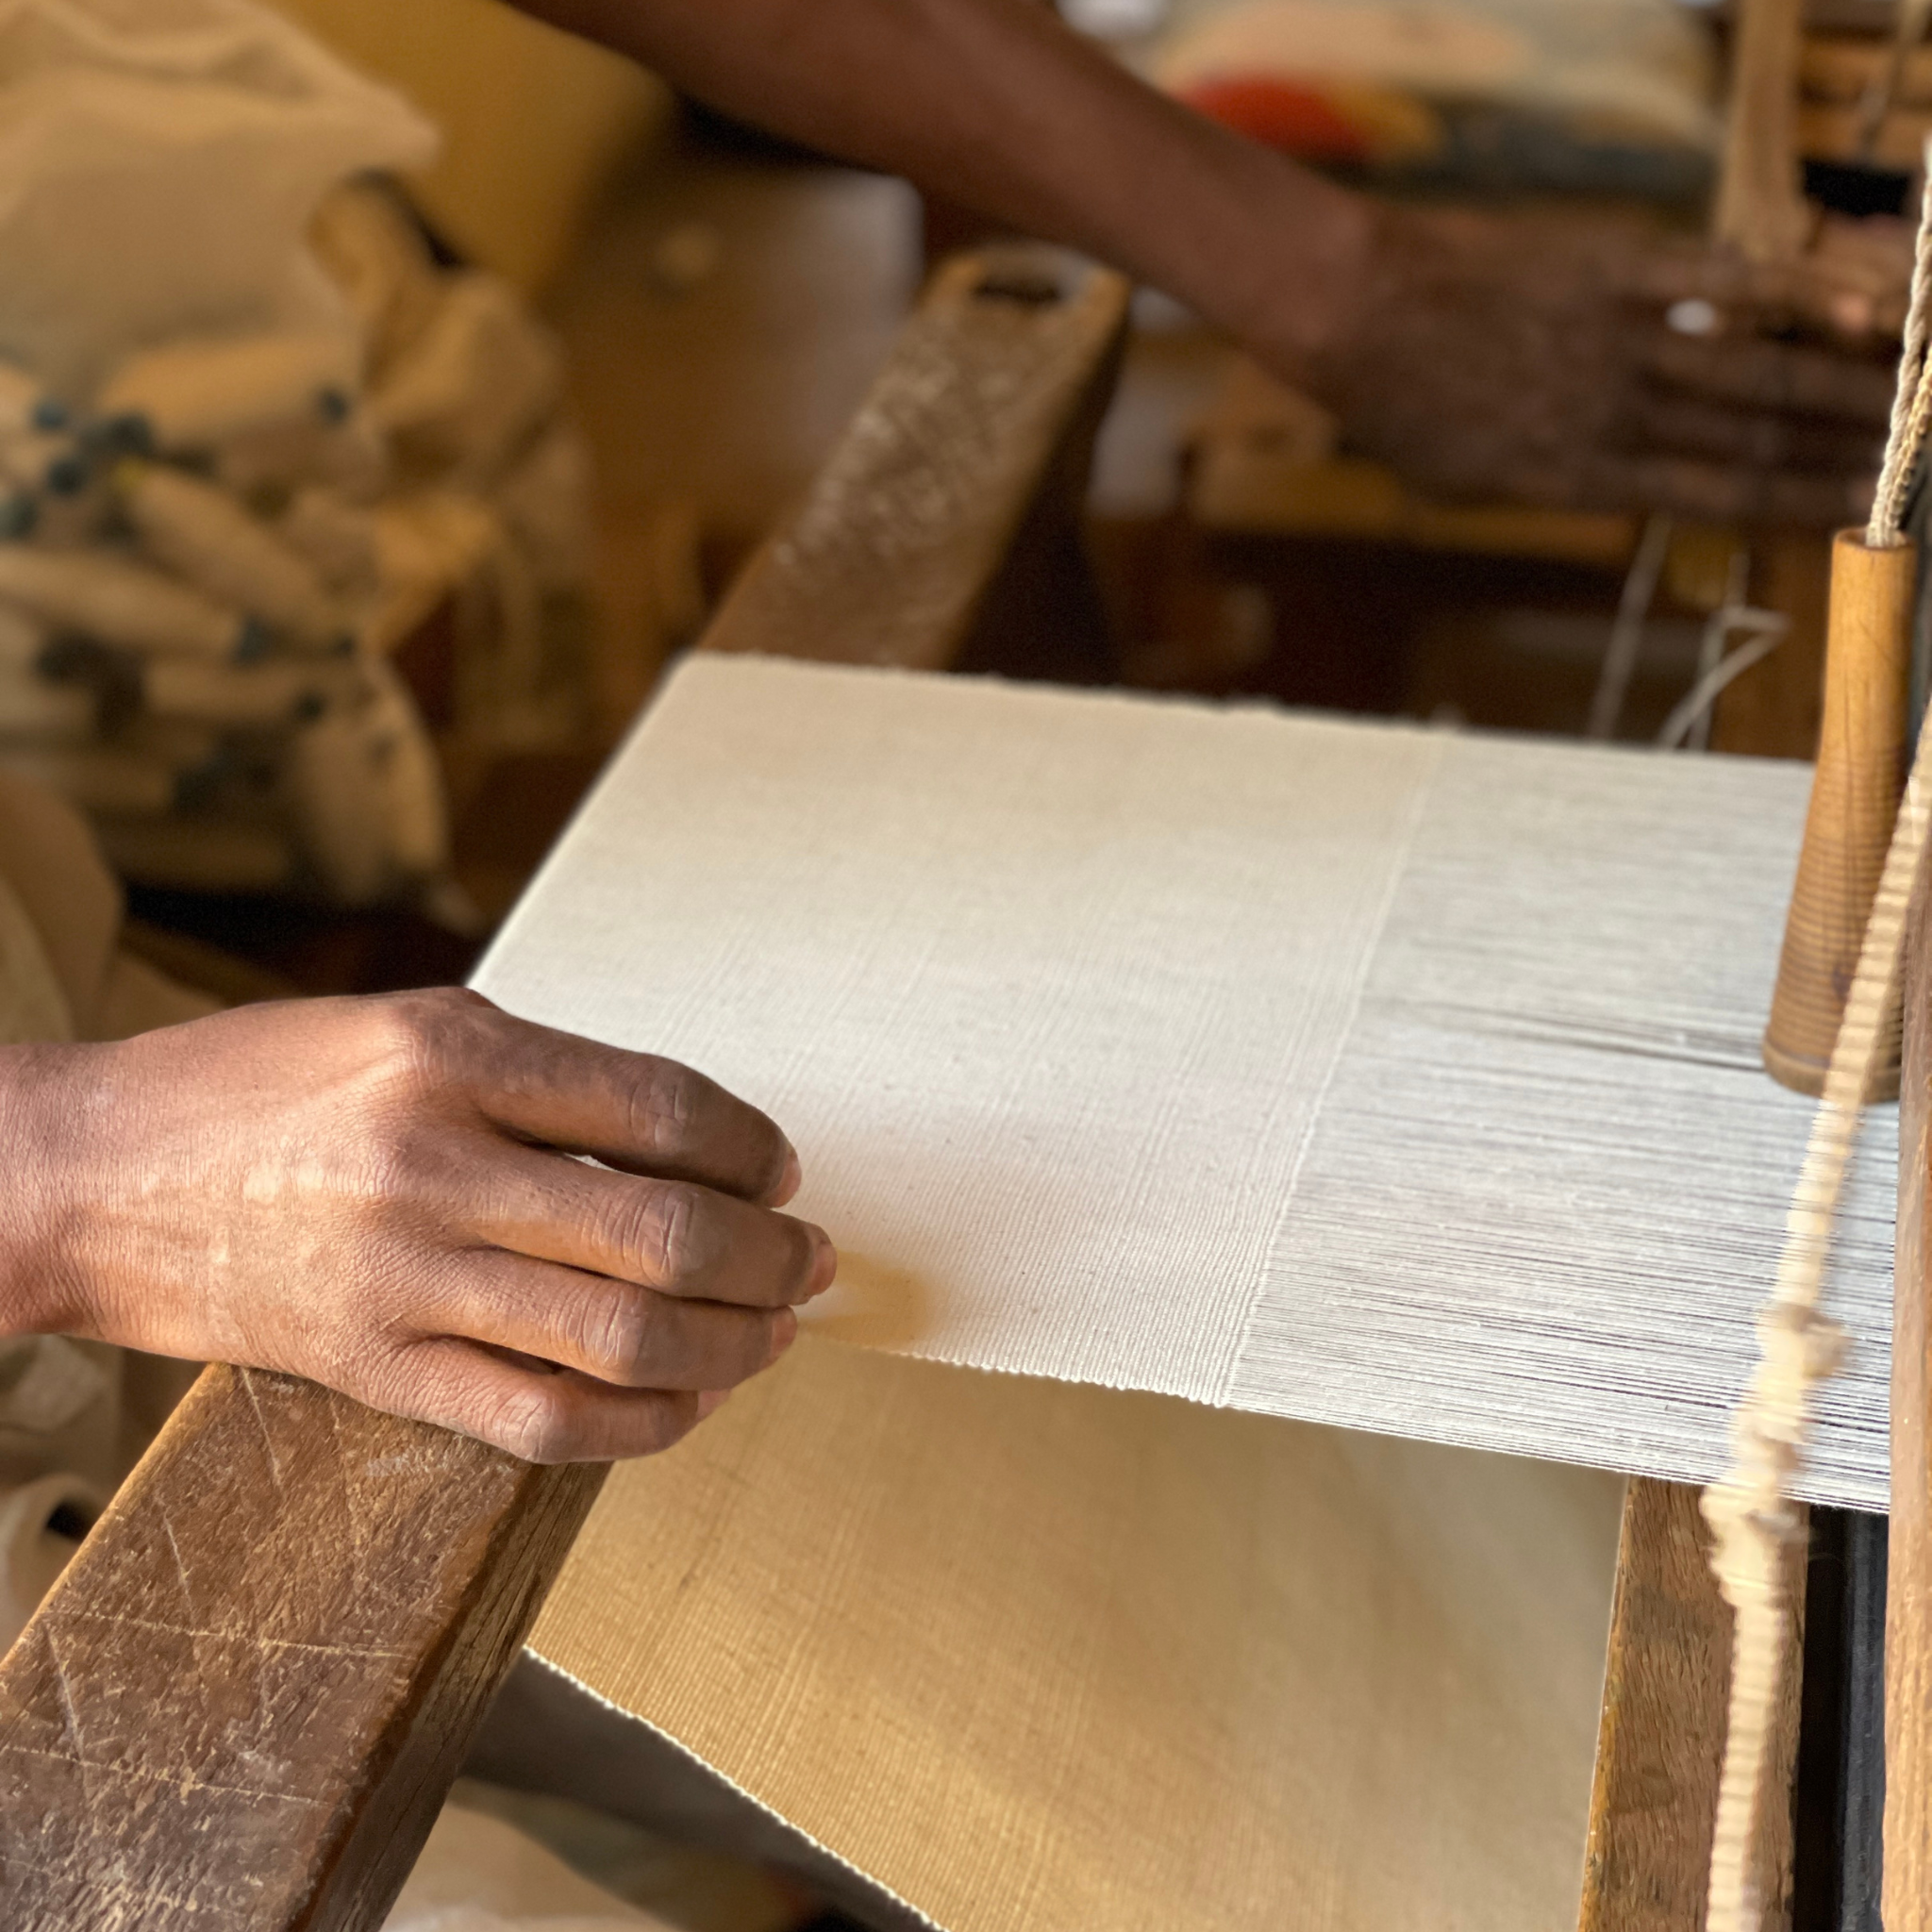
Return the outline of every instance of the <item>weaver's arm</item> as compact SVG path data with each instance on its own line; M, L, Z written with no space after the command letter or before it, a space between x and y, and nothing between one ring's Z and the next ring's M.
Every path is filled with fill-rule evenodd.
M1890 370L1874 332L1895 321L1905 273L1841 254L1774 274L1571 212L1558 225L1378 206L1217 126L1140 82L1033 0L519 0L527 10L631 54L733 114L823 149L900 173L1029 233L1079 247L1172 292L1237 334L1274 367L1338 409L1356 441L1438 490L1831 524L1862 510L1890 399ZM1669 304L1694 294L1718 305L1724 333L1698 341L1664 327ZM1796 319L1818 328L1811 347L1771 339Z

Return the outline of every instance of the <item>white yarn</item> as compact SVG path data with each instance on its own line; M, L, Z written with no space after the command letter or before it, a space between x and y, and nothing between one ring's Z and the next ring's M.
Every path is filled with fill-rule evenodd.
M767 1108L801 1146L810 1213L841 1242L844 1283L812 1314L856 1339L952 1363L1159 1391L1324 1423L1703 1483L1721 1473L1812 1108L1765 1078L1757 1052L1805 814L1808 769L1781 760L1701 758L1160 700L699 655L678 669L497 942L477 984L528 1017L688 1059ZM1831 1290L1856 1347L1823 1406L1805 1493L1852 1507L1884 1507L1894 1145L1880 1115L1856 1174Z
M1736 1616L1728 1736L1712 1854L1709 1932L1748 1932L1761 1922L1754 1862L1783 1660L1792 1635L1782 1553L1799 1526L1788 1498L1809 1429L1811 1390L1837 1368L1843 1350L1843 1333L1819 1311L1835 1221L1867 1097L1890 1053L1907 912L1925 845L1932 771L1932 734L1923 733L1866 931L1790 1216L1775 1288L1757 1326L1763 1354L1734 1424L1735 1467L1705 1494L1704 1510L1717 1537L1711 1567Z
M1868 1097L1895 1043L1900 971L1910 903L1925 849L1932 771L1932 735L1923 731L1866 928L1790 1210L1773 1295L1758 1322L1761 1357L1733 1423L1734 1465L1704 1496L1704 1511L1716 1536L1711 1569L1735 1614L1727 1734L1711 1856L1708 1932L1754 1932L1763 1923L1757 1857L1781 1677L1794 1633L1784 1568L1786 1546L1804 1532L1790 1500L1810 1430L1812 1393L1837 1369L1843 1356L1844 1334L1820 1308L1840 1203ZM1905 332L1891 426L1865 541L1874 550L1899 546L1904 504L1932 418L1932 371L1926 353L1932 331L1932 185L1924 192L1911 300ZM1932 178L1932 142L1927 142L1927 175Z

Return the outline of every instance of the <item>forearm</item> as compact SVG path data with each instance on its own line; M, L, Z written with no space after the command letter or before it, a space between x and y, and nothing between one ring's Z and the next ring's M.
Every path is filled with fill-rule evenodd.
M840 156L898 173L1023 230L1080 248L1167 291L1242 336L1266 335L1281 358L1317 348L1346 323L1371 241L1371 217L1360 200L1217 126L1146 87L1031 0L521 0L526 10L632 55L703 99L746 121ZM1282 257L1295 260L1294 297L1284 313Z
M85 1332L89 1326L70 1273L60 1262L61 1220L54 1176L66 1163L75 1132L85 1128L86 1066L99 1049L66 1046L0 1046L0 1149L4 1149L5 1185L0 1194L0 1337L49 1332Z

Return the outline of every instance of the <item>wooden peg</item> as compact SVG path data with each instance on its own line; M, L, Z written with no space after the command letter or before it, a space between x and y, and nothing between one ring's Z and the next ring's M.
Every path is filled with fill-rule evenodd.
M1798 75L1802 40L1802 0L1744 0L1736 9L1731 87L1726 118L1726 140L1713 218L1714 238L1736 248L1750 260L1767 262L1787 258L1802 250L1812 225L1803 194L1796 138Z
M1907 766L1907 696L1917 552L1911 543L1874 550L1860 532L1844 531L1834 538L1822 734L1810 803L1763 1052L1764 1065L1782 1084L1813 1096L1820 1095L1899 806ZM1895 1042L1873 1098L1896 1097L1898 1056Z

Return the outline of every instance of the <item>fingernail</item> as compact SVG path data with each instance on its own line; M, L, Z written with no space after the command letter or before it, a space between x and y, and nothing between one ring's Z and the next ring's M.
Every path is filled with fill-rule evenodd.
M778 1309L774 1320L771 1345L766 1360L767 1366L778 1359L794 1341L798 1331L797 1316L791 1307Z
M795 1195L802 1184L802 1166L796 1150L789 1147L786 1161L774 1202L774 1206L782 1206Z
M815 1250L805 1298L808 1300L826 1291L837 1276L838 1254L829 1237L822 1228L812 1225L810 1229Z
M697 1404L697 1413L700 1421L709 1416L728 1399L730 1391L709 1391L699 1393Z

